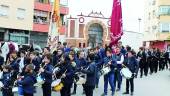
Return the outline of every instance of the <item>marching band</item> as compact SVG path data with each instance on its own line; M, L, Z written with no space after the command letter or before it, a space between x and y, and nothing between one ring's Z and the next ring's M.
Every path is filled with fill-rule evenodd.
M73 47L61 47L61 45L54 50L52 54L50 53L51 51L49 47L45 47L43 53L39 53L33 50L31 51L25 51L21 50L17 52L12 49L7 57L7 62L2 55L2 51L0 49L0 68L1 72L0 77L0 88L1 86L3 96L14 96L14 93L18 93L19 96L33 96L36 91L36 87L41 87L43 92L43 96L51 96L52 91L60 92L61 96L70 96L76 94L77 86L81 85L83 88L83 93L87 96L93 96L93 90L98 88L100 78L104 78L104 92L103 96L108 96L108 83L110 84L112 95L110 96L115 96L115 91L120 91L122 83L122 77L126 77L126 92L123 94L129 94L129 83L130 85L131 96L134 92L134 78L137 78L138 70L140 70L140 77L143 78L143 71L145 76L147 76L149 72L153 75L153 72L157 72L158 68L161 70L168 68L169 56L168 52L160 52L158 49L148 50L144 48L140 48L140 51L136 54L128 45L125 49L123 46L119 46L112 48L109 47L103 48L98 47L89 49L88 51L85 49L80 49L75 51ZM73 92L71 92L71 88L73 88Z

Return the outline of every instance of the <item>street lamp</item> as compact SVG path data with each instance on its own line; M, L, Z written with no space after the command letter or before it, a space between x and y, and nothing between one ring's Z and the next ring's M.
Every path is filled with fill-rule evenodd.
M140 32L140 24L142 19L140 18L138 18L139 24L139 34Z

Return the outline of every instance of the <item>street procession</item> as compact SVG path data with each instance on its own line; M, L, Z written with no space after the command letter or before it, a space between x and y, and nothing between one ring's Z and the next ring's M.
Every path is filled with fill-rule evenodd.
M0 0L0 96L169 96L170 80L170 25L170 18L169 14L170 6L170 0L126 0L101 0L71 0L23 0L25 1L17 0L16 2L9 0ZM132 8L136 5L136 9Z

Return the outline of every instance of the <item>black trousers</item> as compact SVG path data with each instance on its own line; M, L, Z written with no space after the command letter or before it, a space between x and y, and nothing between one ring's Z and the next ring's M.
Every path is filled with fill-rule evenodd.
M35 96L32 94L24 93L24 96Z
M42 86L43 92L43 96L51 96L51 92L52 88L51 90L51 84L46 84L45 82Z
M130 86L131 92L134 92L134 78L130 78L132 79L126 79L126 92L130 93L129 92L129 84Z
M2 89L2 96L14 96L14 95L11 88L7 89Z
M93 96L93 91L95 87L96 86L92 86L84 85L84 89L86 96Z
M61 90L60 92L61 96L71 96L71 90L72 84L64 84L64 86Z

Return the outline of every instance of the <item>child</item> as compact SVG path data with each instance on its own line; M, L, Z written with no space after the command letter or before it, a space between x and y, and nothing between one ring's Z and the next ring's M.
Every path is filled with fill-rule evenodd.
M35 88L34 85L36 82L36 76L34 74L34 70L33 72L34 68L34 65L32 64L30 64L26 66L24 77L25 78L21 79L23 77L19 77L17 83L20 85L22 85L24 96L33 96L34 92L35 92Z
M4 65L3 68L3 78L1 80L4 86L3 85L2 91L2 95L5 96L14 96L12 92L12 84L13 86L11 78L10 69L11 69L9 65Z

